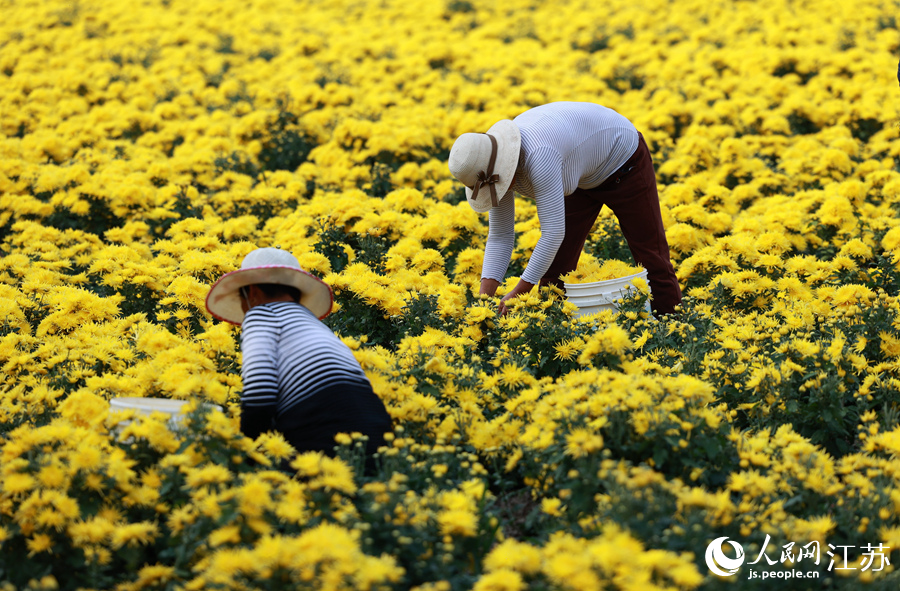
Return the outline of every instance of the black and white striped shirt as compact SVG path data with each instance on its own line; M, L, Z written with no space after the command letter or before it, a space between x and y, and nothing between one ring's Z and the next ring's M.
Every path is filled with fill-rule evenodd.
M521 132L522 141L514 188L518 193L534 198L541 227L541 236L521 278L529 283L538 284L554 259L565 234L565 198L578 188L587 189L597 187L621 167L634 153L638 145L638 132L629 120L611 109L593 103L557 102L530 109L514 119ZM485 250L482 277L503 282L515 243L515 208L513 196L509 192L489 214L489 234Z
M276 422L302 401L331 386L342 384L370 387L369 381L349 348L307 308L295 302L274 302L252 307L245 315L242 325L242 379L243 383L242 406L257 415L262 411L270 409Z

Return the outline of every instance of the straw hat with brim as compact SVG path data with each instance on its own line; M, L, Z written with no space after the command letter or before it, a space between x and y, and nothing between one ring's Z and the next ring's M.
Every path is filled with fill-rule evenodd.
M206 299L207 310L216 318L240 326L244 318L239 291L241 287L256 284L278 284L297 288L301 293L300 303L321 319L325 317L331 312L333 301L331 288L325 283L301 268L295 256L288 252L277 248L262 248L253 251L246 255L242 262L241 269L226 274L213 285Z
M518 127L512 120L501 120L495 124L485 133L465 133L458 137L451 150L448 163L451 174L465 185L468 202L475 211L483 212L497 206L509 189L518 164L521 141L521 135Z

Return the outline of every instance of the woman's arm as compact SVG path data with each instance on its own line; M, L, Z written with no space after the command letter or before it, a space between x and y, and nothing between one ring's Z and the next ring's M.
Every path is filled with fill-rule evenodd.
M243 386L241 397L241 430L244 435L254 439L262 433L272 429L277 409L278 391L278 375L276 358L278 329L277 318L265 310L257 308L248 312L242 325L242 366L241 370Z
M494 279L488 278L482 278L480 290L480 294L485 295L491 296L495 295L496 291L500 284L500 282Z
M515 208L514 193L511 188L501 200L499 206L489 211L489 230L485 250L482 272L481 294L494 295L496 289L504 279L508 268L515 243Z
M540 283L556 256L565 235L565 198L562 174L562 159L557 151L548 148L539 150L532 163L531 174L535 203L540 224L541 234L521 278L526 283L532 285Z
M535 154L535 158L531 163L530 173L536 206L541 228L541 236L518 283L501 301L500 310L501 314L505 314L507 301L532 290L534 286L540 282L554 260L565 235L565 198L562 177L562 160L558 153L551 149L543 149Z

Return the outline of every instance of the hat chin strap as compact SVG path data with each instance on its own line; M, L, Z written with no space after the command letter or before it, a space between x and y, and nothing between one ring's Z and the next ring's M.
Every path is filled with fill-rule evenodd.
M472 200L476 200L479 192L482 187L487 185L490 191L492 207L498 207L499 203L496 190L495 185L499 180L499 175L493 173L498 148L496 138L490 134L486 134L490 140L492 148L488 166L486 171L479 171L477 174L477 179L473 187Z

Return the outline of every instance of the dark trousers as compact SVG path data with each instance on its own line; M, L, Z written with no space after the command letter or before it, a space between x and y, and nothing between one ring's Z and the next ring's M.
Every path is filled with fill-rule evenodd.
M276 422L276 427L299 453L310 451L319 451L333 457L336 444L334 437L339 433L348 433L358 432L368 437L367 448L367 472L371 472L374 467L372 457L379 447L385 445L384 433L392 431L392 421L382 402L368 385L337 384L318 392L295 406Z
M651 306L656 315L676 312L675 308L681 301L681 290L669 256L669 249L662 222L654 168L648 148L640 133L636 152L621 168L602 184L592 189L577 189L565 198L565 236L556 256L541 283L562 286L561 275L575 270L586 240L603 206L609 207L615 215L635 261L646 269L652 295Z

